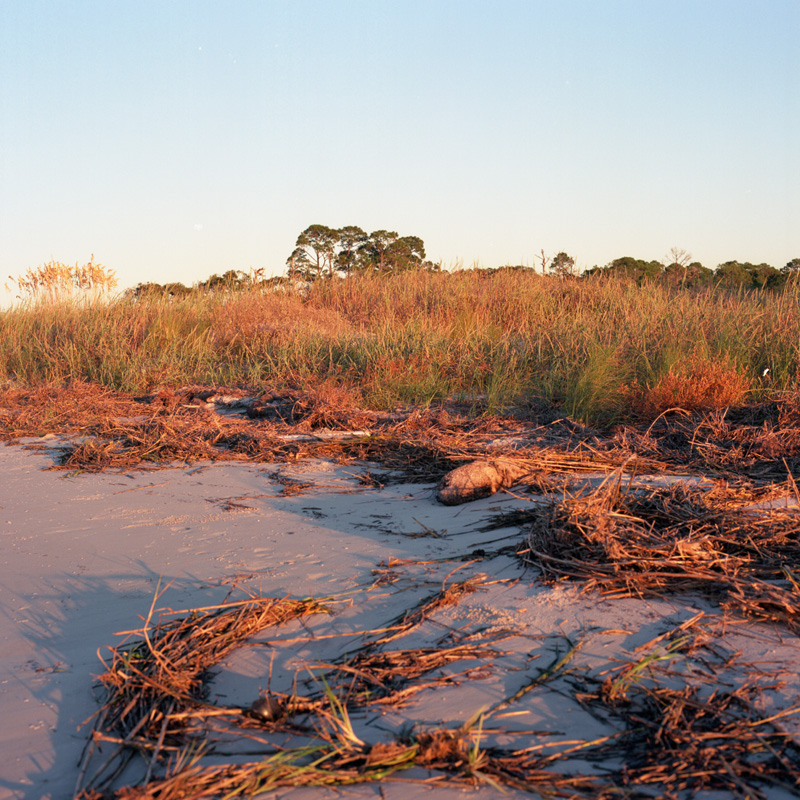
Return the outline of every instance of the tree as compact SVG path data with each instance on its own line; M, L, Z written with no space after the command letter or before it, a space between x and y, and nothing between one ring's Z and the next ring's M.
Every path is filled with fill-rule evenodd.
M714 277L714 273L712 269L706 267L700 262L691 262L686 268L684 279L684 287L691 288L706 285L712 282Z
M602 269L611 275L629 278L634 280L640 284L646 280L656 278L660 276L664 269L663 263L656 261L652 261L648 262L628 256L616 259Z
M668 262L661 275L661 279L665 284L682 288L693 288L710 282L713 278L713 271L705 267L698 261L691 262L692 257L689 252L680 248L672 247L667 256Z
M675 266L683 268L687 267L691 261L692 255L687 251L681 248L676 247L672 247L667 255L667 266Z
M297 238L295 249L287 261L290 272L303 278L310 280L326 275L333 276L336 249L339 238L339 232L323 225L313 224L304 230Z
M788 262L780 271L786 274L800 274L800 258L794 258Z
M541 249L538 257L541 262L541 268L543 277L546 273L549 261L549 257L545 253L544 249Z
M287 261L290 277L300 276L310 281L324 276L333 277L337 272L346 275L358 271L396 272L414 269L426 269L435 270L440 267L425 260L424 240L415 236L400 237L397 232L384 230L375 231L368 235L359 227L351 225L336 230L322 225L312 225L299 235L295 249Z
M749 262L739 262L734 260L718 265L715 274L718 282L726 285L761 288L779 285L781 273L773 267L765 263L756 265Z
M566 253L562 251L557 254L552 260L549 265L549 269L550 273L558 277L563 278L573 275L575 267L575 260Z
M371 233L368 240L361 248L361 252L365 259L364 266L380 272L385 271L389 263L389 249L392 244L397 241L399 237L396 232L383 230L378 230Z
M780 282L781 274L779 271L770 265L763 262L757 265L746 263L745 267L750 274L753 285L759 288L763 288L775 286Z
M238 270L227 270L223 275L213 274L205 281L198 282L197 288L204 291L235 291L240 290L249 285L250 279L248 275L242 271Z
M718 282L726 285L735 286L752 286L752 279L750 274L740 262L734 260L718 265L715 271L715 276Z
M380 231L372 232L364 249L369 265L378 272L400 272L424 267L425 252L424 243L419 237L413 236L399 237L396 232Z
M350 225L338 230L338 246L339 250L336 256L336 267L340 272L349 273L359 268L360 250L365 246L369 239L366 233L359 227Z

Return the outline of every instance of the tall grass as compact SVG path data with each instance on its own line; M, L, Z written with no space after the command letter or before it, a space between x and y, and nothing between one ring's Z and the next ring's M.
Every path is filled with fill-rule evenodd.
M305 296L287 291L196 293L183 298L118 299L105 303L26 303L0 315L0 379L25 384L81 379L124 391L145 392L162 385L207 384L310 388L321 384L344 387L372 407L390 407L400 402L424 403L447 397L479 400L492 409L544 400L561 404L564 414L589 423L609 424L634 412L653 415L672 405L704 408L770 397L796 387L800 341L800 289L790 286L782 292L733 291L717 287L684 292L657 285L641 287L618 279L563 280L519 272L464 271L361 278L316 282Z

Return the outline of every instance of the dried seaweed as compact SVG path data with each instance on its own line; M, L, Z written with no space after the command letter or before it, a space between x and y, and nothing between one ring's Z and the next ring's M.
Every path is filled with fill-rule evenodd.
M402 779L402 772L414 766L428 771L431 787L446 777L449 784L504 786L544 797L586 798L639 797L693 798L699 791L718 790L733 798L765 797L760 787L779 786L791 792L800 792L800 747L779 724L800 711L796 706L767 716L757 712L758 699L773 677L763 671L736 688L716 686L708 662L727 663L716 652L702 612L639 648L639 659L590 674L571 666L581 643L575 644L491 709L478 711L460 727L421 727L397 730L389 740L366 742L355 733L350 716L352 711L377 709L393 696L395 680L411 691L425 684L429 671L454 660L495 658L497 654L490 646L459 645L445 648L373 652L379 633L357 654L318 676L324 687L315 697L270 696L269 710L220 708L200 700L208 666L265 625L278 624L295 615L320 611L320 606L309 602L251 598L244 602L190 612L151 625L147 617L141 638L112 651L108 672L100 678L110 695L95 725L93 743L112 740L120 746L107 764L123 753L144 755L150 765L142 783L112 789L114 775L96 775L77 791L79 800L168 800L175 798L250 797L284 787L337 786ZM565 742L523 731L504 731L517 746L485 746L486 722L499 710L529 702L532 694L571 674L580 679L573 698L610 723L610 733L595 740ZM234 726L245 736L253 729L285 731L307 741L274 745L267 739L249 736L260 749L258 760L206 761L215 735ZM696 668L680 673L667 668L676 658L702 665L704 678L698 684ZM308 743L308 730L295 719L300 714L313 719L316 740ZM586 771L579 764L602 764L602 770ZM198 644L203 655L188 657Z
M520 553L526 562L538 566L547 577L567 577L583 581L587 589L598 589L610 596L657 596L681 591L698 593L752 618L782 623L795 631L800 630L800 586L789 567L800 559L800 512L795 508L754 509L731 506L724 494L682 484L657 488L629 485L623 490L618 479L597 488L550 503L541 508L527 530L527 543Z

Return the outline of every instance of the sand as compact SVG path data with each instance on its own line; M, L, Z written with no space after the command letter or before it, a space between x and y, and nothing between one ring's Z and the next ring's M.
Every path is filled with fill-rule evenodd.
M591 671L634 657L635 648L703 611L720 632L720 647L742 651L741 662L782 669L783 685L764 695L773 711L800 702L800 642L786 631L755 624L721 627L719 611L693 598L607 601L567 582L544 586L511 552L481 560L480 555L523 540L518 528L479 531L493 515L531 504L532 498L503 493L455 508L438 504L433 485L394 485L379 489L358 486L358 468L316 461L293 465L198 464L144 472L81 474L52 470L52 453L0 445L0 529L2 533L2 580L0 591L0 798L64 800L73 796L79 772L78 763L90 729L80 725L98 709L92 678L101 672L104 648L121 640L115 633L136 628L159 591L158 607L189 609L223 601L237 585L272 596L332 598L335 614L291 625L272 637L273 648L242 648L227 659L213 685L211 700L227 706L247 706L266 690L269 662L274 659L272 688L287 692L297 664L334 659L359 637L340 635L379 627L448 582L476 578L484 585L415 631L402 646L434 645L470 633L474 641L504 652L489 662L456 664L452 683L422 693L407 707L357 721L364 741L387 740L405 724L457 725L514 692L538 665L545 666L572 642L583 642L576 664ZM508 729L491 736L501 746L522 730L550 731L552 741L602 736L611 730L567 695L550 689L532 694L519 709L495 721ZM343 791L368 796L456 796L466 791L457 787L388 782ZM281 476L311 484L303 493L284 496ZM340 796L332 790L279 791L297 797ZM733 684L746 679L749 668L724 677ZM767 797L793 797L792 791L772 789ZM478 797L502 796L493 788L481 788ZM800 726L796 720L784 724L800 738Z

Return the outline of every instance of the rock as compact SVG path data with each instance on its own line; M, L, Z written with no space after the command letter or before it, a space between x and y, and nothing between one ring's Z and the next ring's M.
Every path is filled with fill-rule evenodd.
M281 717L285 711L285 702L281 699L268 694L254 701L248 709L252 715L268 721L273 721Z
M502 488L510 487L529 474L529 470L513 462L496 459L475 461L452 470L440 482L436 496L438 501L445 505L457 505L492 495Z

